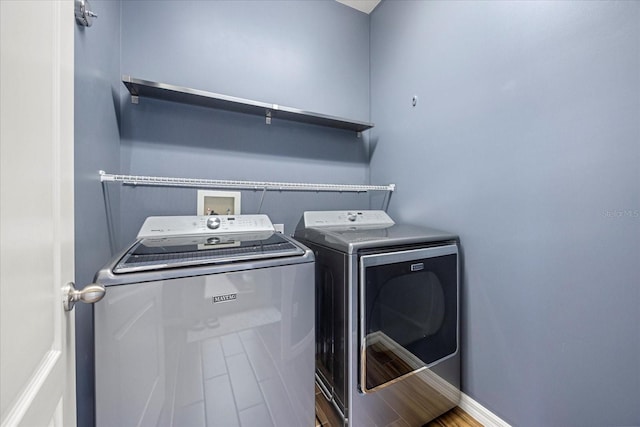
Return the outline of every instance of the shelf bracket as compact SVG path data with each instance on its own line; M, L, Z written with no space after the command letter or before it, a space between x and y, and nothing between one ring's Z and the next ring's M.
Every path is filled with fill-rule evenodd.
M266 119L266 124L269 125L271 124L272 113L271 110L266 110L266 114L265 121Z

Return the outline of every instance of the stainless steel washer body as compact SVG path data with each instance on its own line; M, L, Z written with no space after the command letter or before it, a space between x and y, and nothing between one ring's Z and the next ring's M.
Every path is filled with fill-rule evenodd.
M106 286L105 298L95 305L96 419L97 427L126 426L221 426L314 426L314 256L308 249L282 234L275 233L269 219L262 214L215 217L157 217L148 219L135 243L96 274L96 282Z
M327 212L305 212L298 226L294 237L314 251L316 259L316 380L326 397L342 415L345 426L366 427L398 425L421 426L456 406L460 398L458 237L453 234L427 228L396 224L382 211L331 211Z

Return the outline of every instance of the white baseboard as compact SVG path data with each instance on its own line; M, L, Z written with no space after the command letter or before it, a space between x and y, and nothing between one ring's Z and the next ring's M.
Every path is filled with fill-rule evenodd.
M508 423L503 420L476 401L464 393L461 393L461 397L459 407L466 412L485 427L511 427Z

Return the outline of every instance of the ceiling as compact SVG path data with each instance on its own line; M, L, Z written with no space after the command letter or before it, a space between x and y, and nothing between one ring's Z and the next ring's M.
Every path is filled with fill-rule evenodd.
M380 2L382 0L335 0L348 6L356 9L365 13L370 14Z

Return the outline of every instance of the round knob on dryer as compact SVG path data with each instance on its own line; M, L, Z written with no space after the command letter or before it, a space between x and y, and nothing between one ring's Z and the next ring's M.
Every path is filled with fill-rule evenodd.
M349 212L348 214L347 212L347 219L351 222L352 222L356 221L357 217L358 216L354 213Z
M216 216L217 217L209 217L206 224L208 228L214 230L220 227L221 223L221 222L220 218Z

